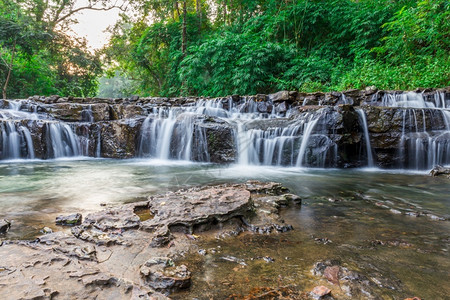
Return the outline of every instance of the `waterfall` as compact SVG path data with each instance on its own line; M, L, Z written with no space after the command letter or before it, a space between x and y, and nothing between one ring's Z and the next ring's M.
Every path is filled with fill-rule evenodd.
M409 92L398 94L385 94L381 101L383 106L404 108L403 112L402 129L399 147L399 151L402 161L400 166L403 168L411 168L419 170L424 169L430 169L437 164L450 164L450 101L446 101L444 93L437 92L430 96L426 97L421 93ZM427 120L425 109L432 114ZM444 124L443 128L438 124L441 119ZM430 128L425 127L427 123L431 124Z
M368 126L365 113L362 109L358 108L360 109L356 109L357 114L358 113L360 121L361 126L363 130L363 132L366 148L367 159L368 163L368 167L373 167L374 165L372 150L372 148L370 142L370 138L368 130Z
M47 139L47 147L50 151L49 152L51 158L57 158L75 156L80 156L80 147L79 142L77 136L73 132L69 125L62 123L46 123L48 132Z
M88 107L84 107L81 113L82 122L87 122L92 123L94 122L94 118L93 114L92 107L91 105L86 106Z
M95 153L95 157L100 158L101 156L101 129L99 126L97 133L97 141Z
M175 107L175 109L161 109L154 113L150 114L144 121L141 128L140 138L137 152L139 157L147 157L165 160L171 159L184 160L191 160L192 156L193 139L195 128L195 114L191 112L192 108L183 110ZM196 145L205 146L207 141L198 142L197 140ZM201 139L205 137L201 133L197 131L197 137Z
M33 143L30 131L26 127L15 121L7 121L1 124L2 151L0 155L1 159L13 159L28 158L32 159L35 158L34 151Z

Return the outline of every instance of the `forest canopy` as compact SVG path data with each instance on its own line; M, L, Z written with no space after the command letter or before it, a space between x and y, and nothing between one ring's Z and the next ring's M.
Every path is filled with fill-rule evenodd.
M144 96L223 96L233 94L246 94L269 93L279 90L319 91L342 90L372 86L384 89L413 89L417 87L441 87L450 85L450 2L446 0L413 1L403 0L332 0L328 1L296 0L184 0L141 0L119 1L91 0L82 8L107 11L116 7L122 11L120 20L110 28L111 38L101 51L92 51L87 48L86 41L71 34L70 27L76 21L77 0L0 0L0 81L3 97L26 97L36 94L44 95L121 97L133 94Z

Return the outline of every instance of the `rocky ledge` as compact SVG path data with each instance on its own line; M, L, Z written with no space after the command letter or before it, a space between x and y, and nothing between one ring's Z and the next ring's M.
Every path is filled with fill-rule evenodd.
M110 299L166 299L171 292L190 287L192 275L188 266L176 263L179 259L189 253L191 247L204 231L213 231L222 237L238 234L247 231L263 234L282 232L293 229L290 225L284 223L278 214L280 207L302 203L297 195L288 194L288 190L277 183L263 183L255 181L250 181L244 184L222 185L193 188L150 197L146 201L108 208L86 216L80 225L73 226L70 233L58 232L45 234L32 241L3 241L0 245L0 292L8 299L51 299L55 297L79 299L93 298Z
M445 167L438 165L431 170L429 174L434 177L439 176L445 176L450 179L450 167Z

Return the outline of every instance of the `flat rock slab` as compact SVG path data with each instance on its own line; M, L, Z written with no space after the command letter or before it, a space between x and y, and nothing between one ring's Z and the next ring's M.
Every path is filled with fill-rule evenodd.
M80 213L77 213L66 216L63 216L63 215L56 217L56 224L58 225L67 226L71 226L80 225L82 220L82 216Z
M244 230L262 233L279 232L293 229L278 216L279 208L297 202L299 198L287 193L287 189L276 183L264 183L253 181L242 184L220 185L187 189L150 197L146 201L109 208L87 215L81 224L72 227L70 233L56 232L44 234L33 241L3 241L0 245L0 293L8 299L50 299L55 296L64 299L169 299L165 296L171 292L189 287L191 283L191 273L185 265L176 265L176 259L189 252L197 238L193 234L212 229L216 229L222 232L238 234ZM58 218L59 222L72 225L81 222L81 215L75 214L70 216Z
M237 216L245 216L251 212L252 204L251 193L241 185L234 185L230 186L216 186L212 187L196 188L169 193L160 197L149 197L149 208L155 217L141 223L146 228L166 227L170 228L176 226L181 227L185 227L187 231L192 232L194 226L200 224L212 222L217 222L221 223Z

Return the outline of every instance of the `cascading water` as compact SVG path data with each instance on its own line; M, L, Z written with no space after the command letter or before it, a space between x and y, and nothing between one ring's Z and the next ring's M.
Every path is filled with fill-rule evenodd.
M1 140L0 159L34 159L36 155L35 143L39 145L42 141L40 136L33 137L33 133L29 129L34 126L37 131L42 130L45 134L45 153L42 158L55 158L80 155L80 140L74 133L71 127L65 123L49 119L45 116L38 116L37 111L37 105L32 104L25 100L9 101L6 109L0 109L0 138ZM23 108L32 110L32 112L22 111ZM44 129L39 129L42 125Z
M368 128L368 126L365 113L362 109L358 108L359 109L355 109L359 116L361 126L363 130L364 137L366 149L367 161L367 166L370 167L374 167L374 164L372 150Z
M209 161L210 155L205 134L200 124L210 117L218 118L233 127L237 153L236 158L237 163L244 165L314 166L323 167L325 164L326 156L331 144L330 140L324 133L313 134L316 125L321 117L321 113L308 113L302 117L290 119L284 114L277 114L270 103L258 103L252 99L244 98L239 101L234 101L230 99L200 100L193 105L186 107L164 108L156 109L149 114L142 124L138 150L138 156L162 159ZM312 150L311 137L315 138L314 143L318 145L319 152ZM199 154L194 158L192 154L194 147Z
M72 156L80 156L80 149L79 142L77 136L73 132L69 125L62 123L48 123L47 126L48 133L47 138L47 147L50 151L50 158L58 158Z
M409 92L400 94L385 94L382 98L381 105L391 107L400 107L404 108L402 130L399 147L400 155L403 159L401 167L405 168L422 169L429 169L438 164L443 165L450 164L450 101L445 99L444 93L436 93L430 97L424 97L422 93ZM445 125L443 127L438 124L439 119L443 121ZM431 124L429 129L426 124Z

